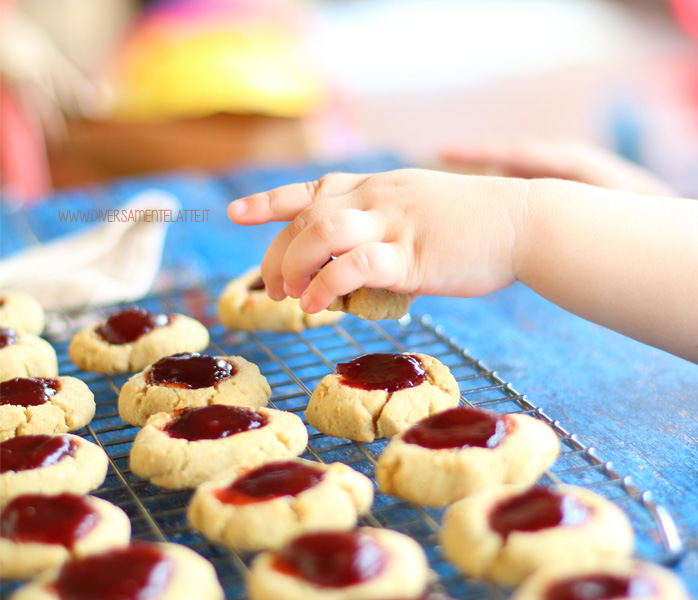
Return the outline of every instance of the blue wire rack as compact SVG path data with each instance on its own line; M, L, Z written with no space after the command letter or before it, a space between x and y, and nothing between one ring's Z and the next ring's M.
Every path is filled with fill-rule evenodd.
M400 322L371 323L348 316L337 324L299 333L243 333L226 331L215 316L215 302L227 281L214 279L205 285L149 296L137 304L151 311L178 312L190 315L208 326L211 335L210 354L239 355L257 364L272 388L271 402L275 408L291 411L303 418L309 395L322 377L333 370L336 363L346 361L364 353L412 351L432 355L449 367L459 384L464 403L504 413L525 413L539 418L553 427L561 439L562 453L543 479L543 483L564 483L584 486L617 503L631 519L636 533L636 556L656 562L672 563L682 554L682 542L670 514L654 502L650 493L637 490L630 478L616 474L613 465L603 460L595 448L586 445L559 422L535 406L492 371L460 348L426 317L405 318ZM138 428L124 423L117 414L118 391L129 375L107 376L80 371L69 360L67 350L71 337L78 331L123 307L115 306L86 311L49 314L45 335L57 351L60 374L74 376L86 382L95 395L97 411L90 425L77 433L101 445L109 455L110 467L105 483L93 494L121 506L131 518L134 539L180 543L191 547L213 563L229 600L245 598L244 579L252 554L239 552L210 543L187 524L186 511L192 491L164 490L134 475L129 468L129 453ZM486 582L468 580L442 558L438 545L438 533L444 509L418 506L379 492L370 513L362 519L362 524L393 529L412 536L423 546L436 576L432 586L435 591L444 591L456 598L506 598L507 591ZM303 458L325 462L340 461L374 479L375 461L388 441L361 443L330 437L309 427L309 444ZM0 598L19 586L19 582L0 583Z

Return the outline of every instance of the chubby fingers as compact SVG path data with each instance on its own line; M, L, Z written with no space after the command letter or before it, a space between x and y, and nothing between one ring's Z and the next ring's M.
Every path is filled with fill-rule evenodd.
M280 299L288 295L298 298L310 282L311 276L326 263L332 256L344 253L362 244L383 240L385 232L384 221L377 212L346 208L351 202L350 198L330 200L303 212L273 240L265 255L262 265L262 272L268 294L275 299Z
M361 245L341 255L323 267L310 283L300 299L301 306L305 312L314 313L326 308L336 297L345 295L361 287L390 288L401 285L407 278L407 258L399 244L392 243L373 242Z
M228 208L228 216L234 222L241 225L253 225L276 221L291 221L303 211L318 201L343 195L351 192L358 188L370 175L344 174L328 174L317 181L286 185L273 190L256 194L230 202Z

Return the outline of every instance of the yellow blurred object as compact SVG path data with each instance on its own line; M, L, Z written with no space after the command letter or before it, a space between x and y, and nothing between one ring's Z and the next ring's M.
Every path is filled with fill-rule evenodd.
M238 24L226 14L221 23L187 22L150 19L146 26L134 28L123 44L112 80L117 99L114 118L129 120L155 120L202 116L223 112L242 114L260 114L285 117L300 117L309 115L322 106L328 98L327 85L306 55L301 33L297 28L285 27L274 19L258 15L252 20L247 14Z

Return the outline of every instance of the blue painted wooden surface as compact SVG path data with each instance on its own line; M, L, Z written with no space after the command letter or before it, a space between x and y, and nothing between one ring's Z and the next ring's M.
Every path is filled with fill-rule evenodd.
M414 313L429 313L445 332L530 399L598 449L603 458L613 461L619 473L632 476L639 488L652 490L657 500L671 511L689 548L677 569L694 597L698 597L698 366L648 347L566 313L519 284L506 290L477 299L421 298L414 304ZM18 211L5 204L0 204L0 256L7 257L29 243L43 242L85 226L58 222L58 209L118 208L136 193L150 187L167 191L177 197L184 208L210 209L209 223L177 223L169 226L159 286L194 283L216 275L236 275L259 260L282 224L245 228L232 224L224 214L230 199L292 182L312 180L330 171L372 172L400 167L400 161L388 156L370 156L339 164L302 165L282 168L245 168L215 177L195 172L168 174L155 177L114 181L106 186L60 193L35 207Z

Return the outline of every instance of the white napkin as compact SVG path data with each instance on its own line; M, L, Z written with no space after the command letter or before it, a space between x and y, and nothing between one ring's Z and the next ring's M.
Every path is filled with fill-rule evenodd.
M131 220L108 222L27 250L0 263L0 289L12 289L24 291L36 297L46 310L55 310L135 300L148 293L160 266L164 240L168 223L151 215L150 222L143 220ZM146 190L118 209L127 211L148 210L152 211L167 210L176 215L180 205L172 195L158 190Z

